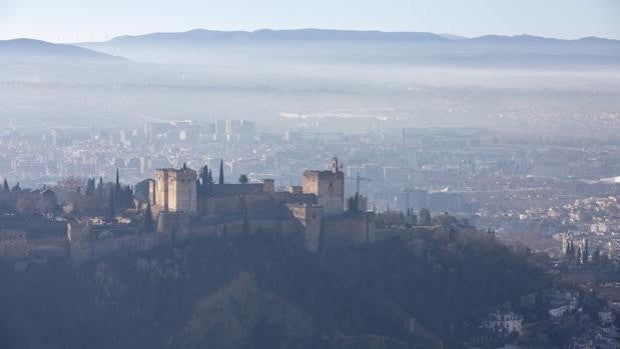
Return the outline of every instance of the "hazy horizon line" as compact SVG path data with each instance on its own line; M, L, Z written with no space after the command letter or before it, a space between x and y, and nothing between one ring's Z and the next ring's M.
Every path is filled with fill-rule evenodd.
M38 40L51 43L62 44L72 44L96 42L106 42L113 39L121 37L137 37L155 34L164 34L187 33L194 31L233 32L253 33L263 31L291 31L314 30L328 31L353 32L400 33L420 33L433 34L441 37L452 36L457 40L456 37L460 37L464 40L473 39L490 36L509 37L519 37L523 36L547 39L569 41L576 41L589 38L595 38L607 40L620 41L620 38L607 37L594 35L585 35L577 37L563 37L538 35L529 33L507 34L499 34L492 32L480 35L465 35L446 32L440 32L412 30L391 30L369 29L352 29L336 28L314 27L298 27L280 28L276 29L264 27L256 29L215 29L203 27L197 27L188 30L166 31L166 30L108 36L104 39L80 40L49 40L38 37L18 36L7 38L0 38L0 41L6 41L22 39Z

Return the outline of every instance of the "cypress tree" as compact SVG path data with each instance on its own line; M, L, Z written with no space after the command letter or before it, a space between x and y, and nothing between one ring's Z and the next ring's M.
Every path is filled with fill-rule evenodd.
M359 196L357 192L355 195L348 198L347 201L347 210L350 212L355 212L359 211Z
M207 194L207 187L210 183L209 182L209 170L207 165L205 165L201 168L199 176L200 178L200 182L198 185L198 191L199 195L204 196Z
M209 168L208 172L207 183L210 184L214 184L213 175L212 176L212 172Z
M120 183L119 170L117 167L116 172L115 187L117 192L120 191L121 187Z
M88 178L86 188L85 194L89 196L91 196L94 194L95 190L95 181L94 177L93 179Z
M209 170L207 165L205 165L200 169L200 173L199 176L202 183L202 184L206 184L208 179L208 174Z
M125 204L124 208L134 208L134 199L133 201L134 195L133 190L130 185L125 188Z
M111 221L114 218L115 214L115 195L114 188L110 188L110 192L108 206L108 217Z
M220 164L219 173L219 177L218 184L220 184L220 185L224 184L224 172L223 163L223 159L221 159Z
M10 190L10 188L7 180L6 178L4 179L3 188L4 192L9 192Z
M425 226L430 226L432 222L431 221L431 215L429 210L425 208L421 208L419 212L419 221L420 225Z
M154 223L154 219L152 214L151 207L150 203L147 203L147 206L145 212L144 225L143 230L146 232L153 232L155 224Z

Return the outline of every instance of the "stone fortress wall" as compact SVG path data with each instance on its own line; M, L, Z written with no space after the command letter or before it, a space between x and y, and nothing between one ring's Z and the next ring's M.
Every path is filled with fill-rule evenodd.
M93 236L93 226L89 223L70 223L67 228L67 238L70 248L69 259L74 262L81 262L91 260L96 260L112 254L124 251L131 252L146 251L166 242L167 238L163 235L153 234L129 235L117 237L103 238L103 239Z
M72 261L79 262L98 259L111 254L124 251L147 251L158 245L198 236L211 236L215 237L241 235L270 234L299 240L310 251L315 253L332 248L370 243L374 241L372 226L373 213L367 212L344 212L344 175L338 167L337 158L332 161L332 169L327 171L305 171L302 178L302 186L295 186L286 191L276 191L274 181L268 178L261 183L245 184L212 184L207 195L197 195L197 172L185 167L178 169L161 169L156 171L154 180L149 180L149 198L156 224L155 232L138 234L115 223L103 223L92 219L68 224L65 241L67 254ZM6 234L6 241L0 241L0 247L10 244L21 246L25 242L17 234Z
M268 233L299 237L309 251L318 252L323 249L374 242L372 226L373 213L364 212L344 212L344 174L339 167L338 161L335 157L331 162L331 169L323 171L305 171L302 176L302 186L292 186L288 191L275 191L274 179L266 179L261 183L212 185L208 196L198 199L200 209L196 217L179 224L179 220L184 214L165 212L159 214L165 218L159 220L158 232L185 236L189 235L218 236L238 234L259 234ZM166 223L172 220L177 220L174 224Z

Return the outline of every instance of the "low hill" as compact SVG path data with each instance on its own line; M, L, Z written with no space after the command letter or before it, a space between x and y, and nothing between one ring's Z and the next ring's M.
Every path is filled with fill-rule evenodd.
M393 239L360 248L336 250L320 255L310 254L295 244L270 237L196 239L143 254L118 256L90 264L71 266L63 262L33 265L23 273L16 272L8 265L0 265L0 298L0 346L4 348L79 348L320 348L381 348L438 347L458 348L466 337L470 336L491 306L513 300L546 284L543 274L529 264L525 255L519 255L498 244L489 235L470 231L418 231L403 239Z
M38 40L28 39L16 39L0 41L0 57L7 58L52 58L70 60L78 59L83 60L121 61L126 59L98 52L88 49L76 46L64 44L56 44Z

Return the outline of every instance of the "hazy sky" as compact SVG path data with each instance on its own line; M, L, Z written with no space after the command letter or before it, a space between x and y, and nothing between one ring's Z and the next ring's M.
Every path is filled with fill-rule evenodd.
M197 28L228 30L239 30L299 28L368 29L391 31L424 31L472 36L488 34L529 34L565 38L596 36L620 39L620 0L364 0L345 1L339 0L168 0L0 0L0 39L27 37L62 42L100 40L124 34L137 34L161 31L184 31Z

